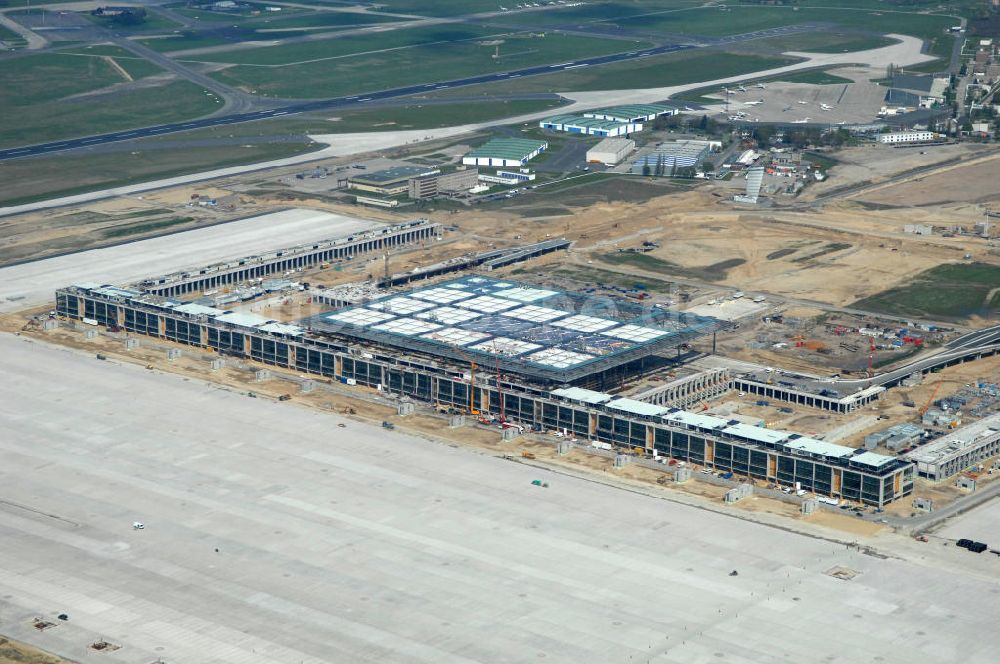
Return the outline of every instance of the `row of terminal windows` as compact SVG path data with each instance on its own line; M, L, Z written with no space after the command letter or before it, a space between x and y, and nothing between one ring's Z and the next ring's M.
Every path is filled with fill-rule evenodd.
M559 404L543 403L542 408L542 424L547 428L564 429L577 435L587 437L590 431L590 416L587 412Z
M96 320L99 324L114 328L118 328L118 307L114 305L92 300L84 300L84 317Z
M164 325L164 334L165 338L189 345L202 345L201 338L201 326L182 320L178 320L171 318L165 318Z
M130 331L152 336L159 336L159 323L160 317L154 314L147 314L146 312L130 309L125 309L125 328Z
M289 347L287 343L279 342L269 339L252 336L250 339L250 355L252 359L260 361L267 364L282 366L288 366L289 351Z
M238 332L227 330L220 330L209 326L207 335L208 339L208 346L223 352L239 354L244 354L244 335Z
M300 347L296 349L296 367L299 371L331 377L335 375L335 357L333 354Z
M596 433L599 438L622 446L639 447L645 447L646 439L646 424L642 422L634 422L627 419L602 414L598 416Z

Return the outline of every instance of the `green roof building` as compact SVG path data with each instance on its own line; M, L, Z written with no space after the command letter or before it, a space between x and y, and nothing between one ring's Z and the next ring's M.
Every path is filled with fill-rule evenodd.
M547 142L528 139L508 138L498 138L491 140L463 157L463 163L467 165L494 167L520 167L549 147Z

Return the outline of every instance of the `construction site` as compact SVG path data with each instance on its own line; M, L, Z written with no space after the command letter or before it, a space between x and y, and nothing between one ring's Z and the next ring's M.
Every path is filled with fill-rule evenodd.
M757 620L787 620L788 606L800 610L803 630L820 629L833 611L887 630L925 628L912 647L943 662L967 646L978 625L966 624L943 640L897 596L897 580L920 574L929 599L978 582L955 570L989 574L994 556L971 558L954 544L954 517L1000 492L1000 329L996 325L997 249L989 209L1000 193L982 188L976 203L965 202L959 183L998 162L975 147L947 146L936 156L844 150L829 179L812 185L790 205L755 211L732 206L730 183L707 181L696 186L592 184L551 193L535 189L499 208L370 210L327 199L273 194L265 182L296 177L294 168L9 217L9 265L0 269L0 322L13 362L4 381L16 441L3 443L17 496L0 508L0 531L7 542L0 609L14 620L4 634L77 660L97 651L112 661L191 661L197 641L213 661L330 661L329 643L339 643L341 660L486 661L482 648L509 647L519 660L556 652L587 662L660 648L664 661L700 661L737 648L759 662L769 646L755 639ZM180 232L56 255L82 232L73 219L127 227L142 209L192 212ZM581 580L624 569L620 594L573 614L599 637L553 637L545 627L570 599L597 591ZM463 629L442 642L421 637L469 611L446 586L455 582L496 592L488 629ZM821 646L806 636L792 638L776 661L877 652L872 635ZM158 593L163 579L200 579L205 608L179 608L180 596ZM695 607L689 619L658 610L650 578L670 585ZM893 201L950 186L957 191L902 210ZM879 595L878 606L851 609L850 583ZM393 568L421 574L420 602ZM76 580L69 563L80 548L91 580ZM611 522L637 533L607 549ZM348 560L352 572L330 582L329 559ZM43 381L61 370L79 378L70 386ZM87 596L130 613L131 620L87 603ZM49 552L35 565L22 562L41 541ZM139 440L126 432L149 429L149 418L168 423ZM378 617L390 609L406 619L389 625ZM14 265L21 251L49 257ZM673 551L666 567L653 562L665 547ZM973 510L972 532L990 519ZM157 549L171 562L149 567ZM66 621L43 613L57 604Z

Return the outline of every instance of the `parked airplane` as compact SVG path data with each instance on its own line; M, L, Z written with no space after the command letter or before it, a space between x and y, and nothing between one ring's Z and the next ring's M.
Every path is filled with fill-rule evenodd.
M741 85L737 88L739 92L746 92L746 90L745 86Z
M805 124L809 122L810 118L806 116L806 118L799 120L793 121L794 124Z
M761 89L765 89L765 85L762 83L756 83L755 87Z
M763 99L759 99L761 100L743 102L745 106L746 105L753 106L758 105L763 103L764 101Z
M833 110L832 109L833 107L829 105L824 103L825 104L821 104L821 109L825 111Z
M797 103L801 105L806 105L809 103L806 101L802 100L798 100Z

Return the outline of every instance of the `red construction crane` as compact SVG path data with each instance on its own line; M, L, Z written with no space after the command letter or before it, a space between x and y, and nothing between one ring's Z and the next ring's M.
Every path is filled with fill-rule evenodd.
M941 381L938 381L933 390L929 398L923 407L919 410L921 417L925 415L933 403L936 395L941 386Z

